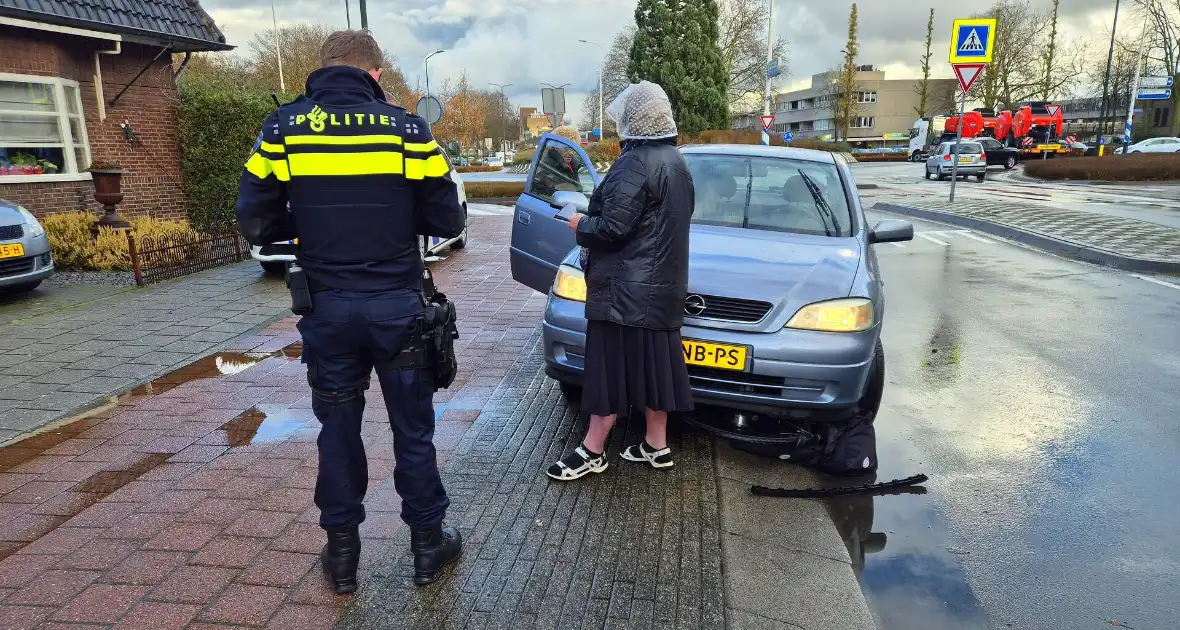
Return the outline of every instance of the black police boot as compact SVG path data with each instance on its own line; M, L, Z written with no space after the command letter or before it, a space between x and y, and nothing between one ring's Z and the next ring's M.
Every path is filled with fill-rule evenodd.
M431 528L411 530L411 549L414 555L415 573L414 581L416 585L425 585L435 582L441 577L444 567L457 559L461 553L462 541L459 531L452 527L438 525Z
M358 526L326 530L328 541L321 553L321 559L324 572L328 575L333 585L336 594L345 594L354 592L357 588L357 570L361 548Z

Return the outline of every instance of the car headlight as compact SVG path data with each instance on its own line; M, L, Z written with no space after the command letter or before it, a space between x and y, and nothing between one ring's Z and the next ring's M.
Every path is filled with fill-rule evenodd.
M587 288L583 272L571 266L563 265L559 269L553 287L553 291L556 296L573 301L586 302Z
M871 328L874 323L874 311L872 302L864 298L847 298L815 303L803 307L791 318L785 327L794 329L829 332L859 332Z
M27 232L27 236L32 237L38 237L45 234L45 230L33 214L21 206L17 206L17 209L24 219L25 224L28 228Z

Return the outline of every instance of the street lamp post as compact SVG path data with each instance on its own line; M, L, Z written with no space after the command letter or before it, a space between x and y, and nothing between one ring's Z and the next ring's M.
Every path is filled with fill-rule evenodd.
M345 0L346 18L346 27L351 30L351 25L350 4L350 0Z
M361 29L363 30L368 28L367 10L366 0L359 0L359 9L361 25Z
M604 140L604 128L605 130L603 115L603 81L604 61L600 66L598 75L599 106L598 125L599 135L598 139L600 142ZM592 45L602 49L601 45L590 40L580 39L579 42Z
M271 0L272 16L272 22L275 33L275 38L276 52L280 82L280 91L285 92L285 82L282 62L281 39L281 35L277 25L277 15L274 0Z
M501 99L499 116L501 119L501 149L506 150L506 121L505 117L506 99L504 91L506 87L512 86L514 84L503 84L491 83L489 84L499 88Z
M1105 132L1107 112L1114 108L1108 108L1108 92L1117 28L1120 0L1116 0L1114 18L1112 29L1111 40L1103 85L1102 107L1099 122L1098 134L1099 156L1103 153L1104 145L1102 142L1102 137Z
M431 95L430 89L429 78L429 70L428 63L430 58L445 51L443 50L438 50L428 55L425 59L425 68L426 90L427 96Z
M771 107L772 103L771 88L770 65L773 60L773 10L774 0L768 0L767 20L767 59L765 69L764 110L763 114L767 116L771 115ZM765 146L770 144L770 133L762 128L762 142Z

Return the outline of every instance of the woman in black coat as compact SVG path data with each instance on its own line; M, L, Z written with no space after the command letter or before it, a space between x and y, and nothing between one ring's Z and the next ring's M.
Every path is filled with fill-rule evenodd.
M622 458L664 469L674 464L666 439L667 413L693 410L693 401L680 336L688 278L690 221L694 210L694 185L684 160L676 146L676 127L668 98L660 86L645 81L628 87L606 111L618 123L620 136L624 140L621 155L593 194L586 215L574 215L569 222L583 251L583 264L587 286L586 315L588 320L582 410L590 414L590 425L583 442L546 471L551 478L567 481L606 470L605 442L619 414L631 408L645 409L646 439L623 449Z

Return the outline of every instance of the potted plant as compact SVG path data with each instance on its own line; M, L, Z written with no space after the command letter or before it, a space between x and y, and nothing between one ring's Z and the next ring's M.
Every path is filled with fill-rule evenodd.
M108 227L116 229L130 228L130 224L117 214L116 205L122 201L124 197L121 187L121 176L127 172L117 161L104 159L94 159L87 170L91 173L95 189L94 199L104 207L104 213L91 227L92 233L96 238L101 227Z
M30 174L39 174L38 170L38 159L33 155L26 152L17 152L11 158L12 165L16 167L19 174L29 175Z
M47 160L38 160L38 164L43 170L44 174L57 174L59 171L59 167L55 164Z

